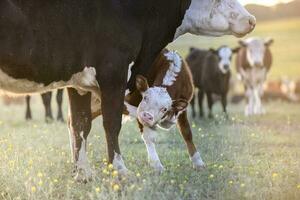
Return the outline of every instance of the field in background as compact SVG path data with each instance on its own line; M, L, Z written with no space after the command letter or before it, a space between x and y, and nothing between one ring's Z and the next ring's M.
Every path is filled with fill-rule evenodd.
M279 79L283 76L286 76L292 79L299 79L300 77L300 18L293 19L287 19L275 21L258 22L258 24L254 32L248 36L272 37L275 41L271 48L273 54L274 60L274 64L269 77L271 79ZM208 48L212 47L216 48L222 45L228 45L235 48L238 44L238 39L231 36L229 36L218 38L201 37L197 36L187 35L180 38L174 43L170 47L171 49L175 49L179 51L184 58L187 54L190 46L201 48Z
M192 200L205 199L284 199L295 200L300 198L300 150L299 129L300 109L299 105L287 104L279 102L274 102L267 105L268 114L261 117L245 118L242 113L243 105L229 107L230 119L226 120L220 115L216 115L215 120L191 120L194 137L194 141L207 165L206 169L199 172L193 170L183 141L178 131L174 129L169 132L160 131L158 135L157 149L166 170L161 176L156 176L147 164L147 154L136 125L134 121L124 124L120 137L120 142L126 165L132 171L132 175L121 181L114 177L111 170L106 164L106 143L103 129L99 118L94 121L93 128L88 139L88 156L95 175L95 181L85 184L75 183L71 176L72 167L67 128L66 124L59 123L45 124L43 107L39 96L37 96L32 103L34 120L30 122L24 122L24 106L14 106L6 107L1 104L0 123L0 199L10 200L15 199L45 199L57 200L80 199L84 200L91 199L134 199L138 200L145 199L177 200L182 199ZM220 113L220 106L215 106L215 113ZM65 100L64 110L66 114L67 108Z

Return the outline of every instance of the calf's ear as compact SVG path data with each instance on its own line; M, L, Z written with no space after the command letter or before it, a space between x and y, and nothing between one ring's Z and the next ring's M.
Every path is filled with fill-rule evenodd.
M147 80L144 76L140 75L137 75L136 78L136 88L141 92L145 92L149 87Z
M267 46L271 46L269 45L273 44L274 41L273 38L268 38L266 39L265 40L265 45Z
M241 47L237 47L232 49L232 53L238 53Z
M187 101L183 99L177 99L179 100L174 100L172 103L172 107L173 111L178 112L185 110L188 106L188 101Z

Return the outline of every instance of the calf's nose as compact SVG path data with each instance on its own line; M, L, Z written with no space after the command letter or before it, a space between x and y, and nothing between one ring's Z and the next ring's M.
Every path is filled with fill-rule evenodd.
M142 116L144 121L148 122L152 122L153 120L154 119L152 114L148 112L143 112Z

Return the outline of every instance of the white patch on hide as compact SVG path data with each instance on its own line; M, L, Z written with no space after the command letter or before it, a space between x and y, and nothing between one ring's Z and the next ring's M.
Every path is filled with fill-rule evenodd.
M82 72L79 72L73 75L72 76L69 81L63 81L53 82L46 86L42 83L38 83L24 79L15 79L9 76L0 69L0 90L4 92L12 95L16 95L21 94L21 95L35 93L42 93L57 89L68 87L74 88L78 90L83 92L83 93L88 91L93 92L99 96L100 92L98 83L96 79L96 72L95 68L91 67L85 67Z
M180 36L188 32L194 34L199 35L214 36L231 35L242 36L250 32L254 28L256 21L255 17L249 14L249 12L236 0L192 0L190 6L186 11L181 25L177 29L174 38L174 40Z
M129 64L127 78L127 83L130 79L132 74L132 71L131 70L135 63L133 61ZM125 96L129 94L130 92L128 88L125 92Z
M223 74L225 74L229 72L230 68L231 62L232 50L228 47L223 47L219 49L218 54L220 58L219 64L219 68ZM227 69L224 68L224 67L226 64L229 68Z
M125 165L121 155L115 152L114 151L114 156L113 163L112 163L115 170L117 170L119 174L124 175L128 172L128 170Z
M265 40L260 38L254 37L253 37L245 40L244 42L246 45L246 56L249 63L251 67L255 67L256 64L260 64L261 66L259 67L263 67L265 54L266 49L265 44Z
M172 105L172 100L169 94L166 89L167 88L159 87L151 87L143 93L143 98L138 107L137 111L137 115L140 122L145 125L143 122L143 118L142 116L145 111L153 116L153 122L150 124L146 125L153 126L162 119L162 117L166 114L161 110L165 108L166 108L166 111L170 110Z
M83 131L82 133L81 131L80 136L82 139L82 141L78 156L78 161L77 159L76 166L79 174L81 170L85 173L84 174L85 178L89 179L92 175L92 171L88 162L88 160L86 150L86 141L83 136ZM77 176L79 175L78 173Z
M148 159L150 166L154 168L156 171L161 172L165 169L164 168L162 164L156 151L155 144L155 134L156 134L155 130L152 129L148 127L144 127L142 135L142 138L146 146L148 154Z
M169 68L166 73L163 79L163 83L161 84L164 86L169 86L173 85L173 84L176 80L176 78L180 72L181 71L182 63L181 57L174 51L170 51L164 54L164 55L169 62L170 63Z
M199 152L195 152L193 156L191 157L190 158L193 164L193 167L196 169L203 169L205 166L205 164L202 159Z

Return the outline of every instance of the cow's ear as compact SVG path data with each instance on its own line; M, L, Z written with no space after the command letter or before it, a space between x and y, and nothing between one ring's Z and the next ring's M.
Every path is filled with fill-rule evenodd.
M237 47L232 49L232 53L238 53L241 47Z
M274 41L273 38L267 38L265 41L265 45L267 46L271 46L269 45L273 44Z
M172 107L173 111L178 112L180 112L184 110L188 107L188 101L187 101L183 99L177 99L179 100L174 100L172 103Z
M239 40L238 42L241 47L247 47L247 43L243 40Z
M212 48L210 48L209 51L214 54L218 54L218 51Z
M137 75L136 78L136 88L141 92L145 92L149 87L147 80L144 76L140 75Z

